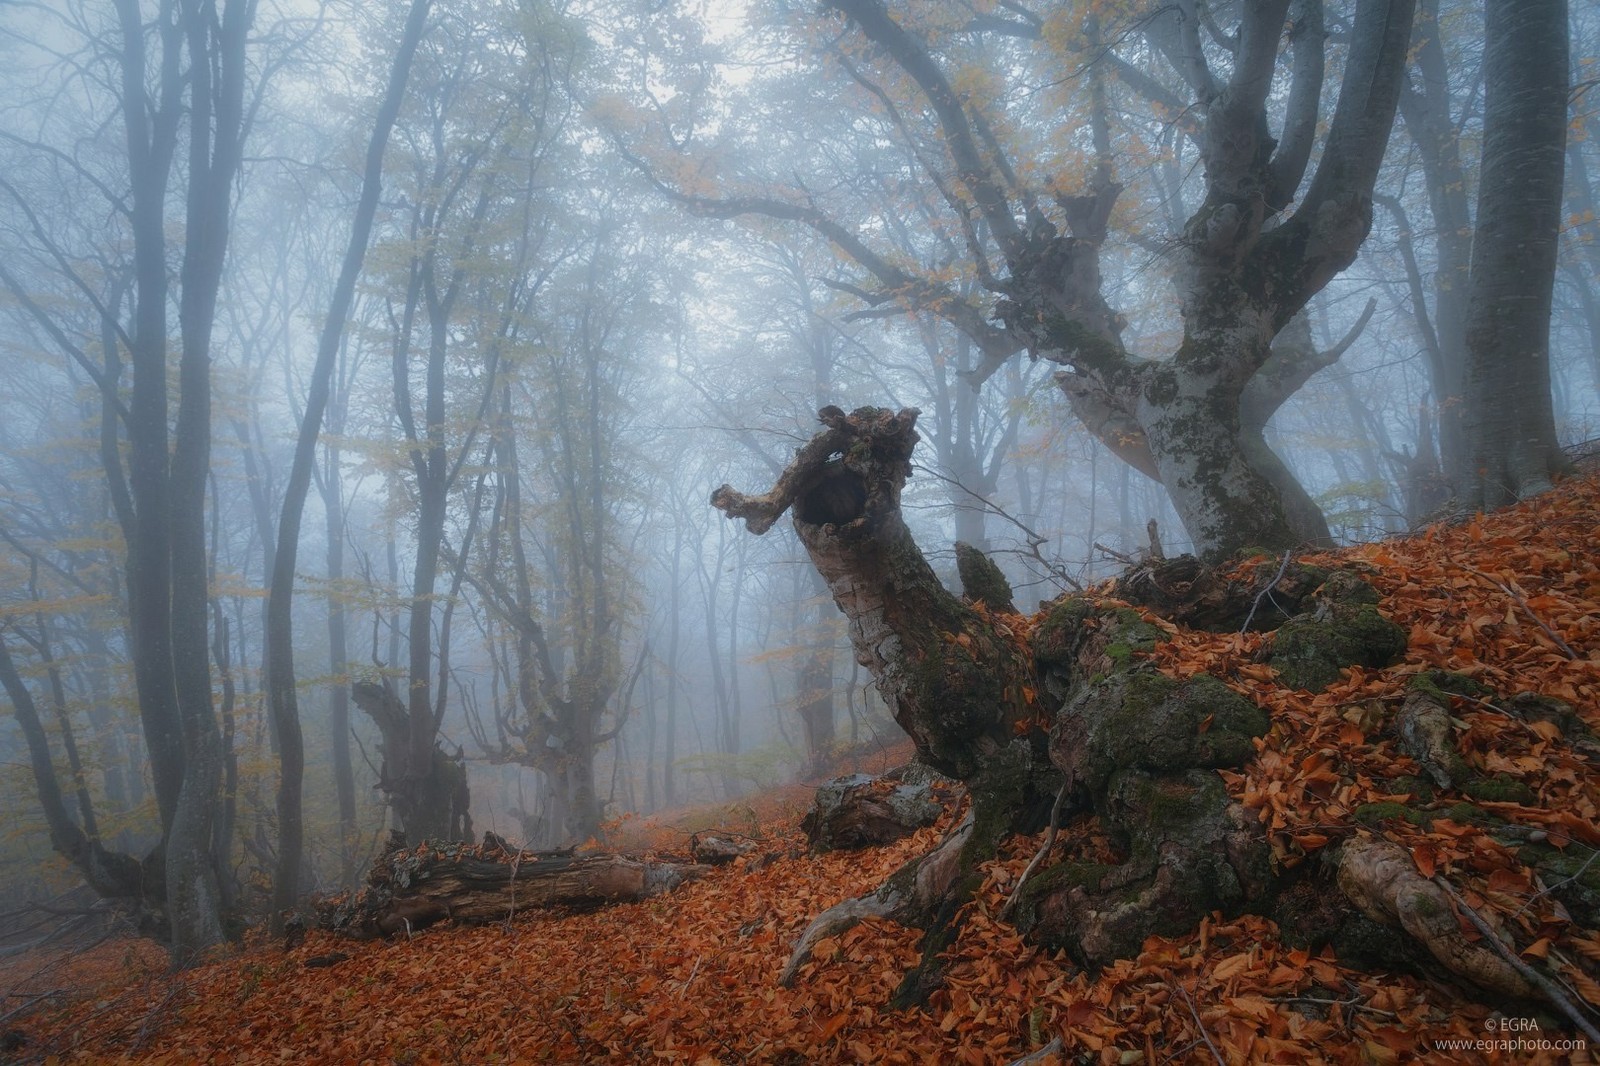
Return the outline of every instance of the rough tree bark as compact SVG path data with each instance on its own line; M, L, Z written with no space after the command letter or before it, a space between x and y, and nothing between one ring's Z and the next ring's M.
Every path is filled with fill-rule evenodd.
M923 962L907 975L895 999L900 1006L921 1002L940 979L938 956L957 935L962 907L982 883L981 865L1012 832L1036 832L1050 816L1095 816L1116 847L1110 861L1070 857L1031 876L1014 895L1010 911L1027 936L1092 966L1135 955L1148 935L1185 933L1211 911L1284 914L1295 874L1274 868L1265 834L1255 815L1230 799L1216 769L1244 766L1271 724L1267 713L1209 675L1172 678L1149 667L1142 656L1165 635L1133 608L1074 596L1058 600L1029 623L996 604L996 570L970 558L965 569L976 578L964 599L943 589L904 524L898 504L916 442L916 412L862 408L848 415L832 406L818 413L825 428L800 450L769 492L752 497L723 485L712 494L712 504L759 535L792 509L795 530L846 618L857 660L871 671L894 718L913 740L919 762L967 785L969 814L932 852L909 863L872 894L843 902L820 915L802 935L782 979L794 981L816 941L870 916L924 928ZM1197 625L1275 629L1272 664L1301 687L1318 688L1344 664L1386 665L1405 649L1405 632L1378 614L1374 590L1351 574L1284 565L1257 567L1249 580L1222 581L1192 558L1155 564L1123 591ZM1360 908L1392 916L1407 897L1370 853L1341 872L1348 916ZM1430 926L1409 929L1439 959L1452 954ZM1255 609L1269 589L1279 600L1272 612ZM1279 608L1302 612L1287 621Z

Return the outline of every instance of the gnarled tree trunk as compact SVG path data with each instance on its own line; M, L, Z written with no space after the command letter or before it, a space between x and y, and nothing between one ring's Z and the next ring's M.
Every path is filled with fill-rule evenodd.
M818 414L825 427L796 456L769 493L749 497L724 484L712 494L712 504L760 534L791 509L796 531L847 620L854 651L926 765L967 785L969 813L932 852L907 864L868 896L844 901L820 915L801 937L781 980L794 981L817 941L870 916L925 928L922 963L908 974L895 999L900 1006L920 1002L939 980L939 954L955 940L963 906L983 883L981 867L1009 834L1036 832L1050 819L1093 815L1113 846L1109 856L1073 856L1021 879L1006 908L1027 936L1092 966L1135 955L1147 936L1184 934L1211 911L1289 914L1293 873L1275 868L1265 833L1255 814L1230 798L1216 769L1244 766L1271 724L1267 713L1214 677L1162 675L1144 660L1165 632L1132 607L1075 596L1055 602L1030 621L1004 608L997 570L964 552L965 597L943 589L902 521L898 504L915 442L917 412L862 408L850 414L829 406ZM1192 558L1155 563L1124 584L1123 595L1201 627L1276 629L1270 663L1297 686L1316 689L1347 665L1386 666L1406 649L1405 632L1377 612L1377 594L1355 575L1284 564L1225 581ZM1499 987L1448 962L1458 954L1434 926L1394 911L1410 898L1368 848L1341 875L1345 915L1385 914L1457 973L1485 987Z

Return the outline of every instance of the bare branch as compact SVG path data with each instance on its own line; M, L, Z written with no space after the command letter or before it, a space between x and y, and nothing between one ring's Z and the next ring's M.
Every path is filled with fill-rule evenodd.
M996 183L978 147L965 108L924 46L912 38L890 15L880 0L828 0L827 4L853 20L871 40L883 47L898 66L916 81L938 117L944 137L962 179L1009 261L1021 253L1023 237L1003 191Z

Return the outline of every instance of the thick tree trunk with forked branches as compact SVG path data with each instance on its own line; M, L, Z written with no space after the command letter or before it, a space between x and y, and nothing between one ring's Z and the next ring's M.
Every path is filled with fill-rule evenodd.
M664 192L705 216L727 218L756 214L809 226L864 272L865 279L831 283L871 304L930 311L967 335L984 356L968 379L978 386L1021 350L1062 366L1056 377L1074 412L1111 452L1165 485L1198 554L1215 562L1249 546L1278 550L1328 540L1327 524L1314 503L1269 448L1246 408L1268 415L1305 378L1274 368L1274 340L1333 277L1351 264L1371 225L1373 187L1389 137L1404 72L1415 0L1359 0L1348 23L1343 74L1332 122L1320 123L1327 54L1322 3L1280 0L1239 5L1222 70L1213 70L1191 5L1157 5L1118 30L1122 43L1144 37L1145 53L1169 62L1181 89L1150 76L1103 41L1114 29L1089 16L1074 52L1089 93L1087 114L1064 113L1063 124L1089 127L1095 161L1082 176L1053 174L1054 161L1008 158L1018 147L995 131L1012 119L1003 100L958 88L952 73L960 61L908 11L881 0L828 0L820 6L872 46L837 43L834 56L887 114L887 123L918 160L965 239L966 264L990 305L930 270L919 274L819 207L809 193L705 195L656 182ZM1203 201L1176 230L1163 251L1183 322L1182 341L1171 353L1135 353L1121 338L1128 321L1108 303L1100 259L1123 188L1114 175L1111 88L1118 83L1173 116L1196 147L1205 172ZM1008 14L974 20L969 29L1048 45L1045 19L1021 5L1008 5ZM1276 136L1272 87L1286 61L1288 90ZM904 121L914 109L929 117L925 125Z

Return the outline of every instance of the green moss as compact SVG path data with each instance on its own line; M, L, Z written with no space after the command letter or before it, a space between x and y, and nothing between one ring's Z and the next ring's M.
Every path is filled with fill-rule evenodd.
M1595 860L1593 850L1580 845L1569 845L1568 850L1559 850L1547 844L1528 844L1517 851L1518 859L1538 872L1554 896L1566 907L1578 925L1591 929L1600 926L1600 861Z
M1128 846L1134 862L1154 862L1163 846L1174 842L1186 851L1208 851L1226 824L1225 813L1229 803L1225 787L1215 773L1193 770L1175 774L1153 774L1137 769L1117 773L1107 785L1104 808L1107 827Z
M1035 929L1039 923L1041 903L1055 896L1080 890L1092 894L1100 893L1107 879L1117 872L1118 867L1112 865L1077 861L1066 861L1037 873L1026 882L1018 899L1014 920L1018 929L1025 935Z
M1078 322L1058 313L1051 313L1044 320L1047 347L1076 353L1079 361L1104 371L1110 372L1126 365L1126 358L1118 347L1109 340Z
M1122 606L1113 612L1114 627L1111 632L1115 644L1126 646L1134 651L1145 652L1151 651L1166 636L1160 628L1144 620L1137 611Z
M1475 824L1484 825L1501 823L1503 820L1496 817L1477 805L1463 801L1451 805L1443 810L1439 815L1459 824Z
M1119 643L1109 645L1106 649L1106 654L1116 665L1118 669L1125 669L1133 660L1134 649L1130 645Z
M1075 654L1085 622L1095 611L1094 605L1082 597L1068 597L1051 605L1042 621L1035 627L1031 638L1035 661L1040 668L1069 667Z
M955 547L958 571L965 598L972 602L983 602L993 611L1015 612L1012 590L1002 571L988 556L972 545L957 541Z
M1499 802L1514 803L1529 806L1536 804L1536 794L1529 786L1504 774L1498 774L1491 778L1476 778L1468 781L1463 787L1463 791L1473 799L1482 802Z
M1405 653L1408 636L1403 628L1383 617L1372 604L1336 605L1326 617L1309 614L1292 619L1277 631L1268 660L1286 686L1317 693L1338 681L1344 668L1355 666L1380 668L1391 664Z
M1119 869L1115 865L1075 861L1066 861L1043 871L1030 880L1024 888L1023 901L1040 898L1059 891L1080 888L1099 893L1106 879Z
M1449 707L1449 696L1464 696L1478 698L1493 696L1492 691L1464 674L1441 670L1426 670L1413 677L1408 684L1408 689L1423 692L1438 699L1444 706Z
M1226 801L1225 793L1218 779L1209 779L1205 786L1196 789L1189 780L1164 777L1148 778L1143 779L1142 807L1148 818L1147 824L1151 838L1164 838L1170 834L1181 831L1195 821L1215 815ZM1209 781L1217 781L1213 787Z
M1557 726L1564 736L1572 739L1593 740L1595 735L1572 705L1558 699L1530 692L1515 694L1504 702L1505 709L1531 721L1549 722Z
M1427 813L1394 801L1379 801L1359 805L1352 814L1352 818L1359 823L1370 828L1377 828L1382 822L1392 819L1402 819L1413 825L1426 827L1429 820Z
M990 754L984 762L981 772L967 783L972 801L974 828L964 853L971 852L982 862L993 856L1000 842L1011 830L1026 804L1030 785L1035 768L1032 752L1026 741L1017 740Z
M1062 709L1051 737L1057 765L1072 766L1078 780L1090 794L1097 793L1112 774L1127 768L1170 773L1193 768L1239 767L1254 755L1253 738L1264 735L1271 726L1268 713L1208 675L1196 675L1181 682L1150 669L1135 669L1087 686Z
M1340 961L1359 966L1413 969L1418 961L1414 956L1410 947L1414 942L1409 936L1397 935L1397 930L1389 925L1377 922L1356 911L1350 911L1334 931L1331 944Z
M1435 798L1435 791L1433 785L1424 778L1412 775L1403 775L1390 781L1387 787L1387 791L1392 794L1410 794L1422 802L1432 802Z

